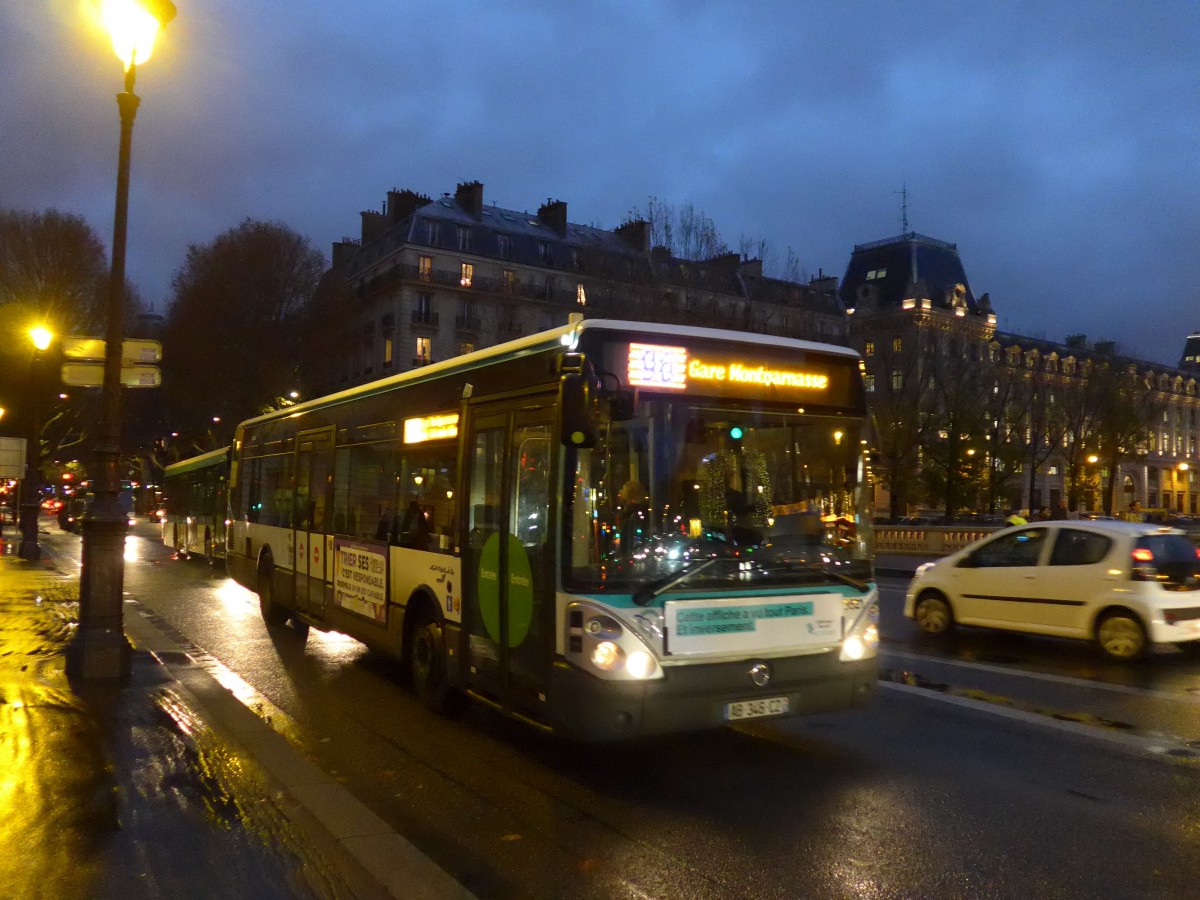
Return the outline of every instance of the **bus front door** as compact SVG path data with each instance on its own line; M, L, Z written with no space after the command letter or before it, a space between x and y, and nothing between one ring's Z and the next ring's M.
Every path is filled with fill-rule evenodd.
M334 438L333 428L298 434L296 440L294 540L294 596L297 610L321 619L324 615L327 574L329 570L326 541L329 479Z
M470 688L515 714L540 721L554 645L554 503L554 408L550 400L541 405L537 403L480 405L471 409L465 475L468 487L463 597Z

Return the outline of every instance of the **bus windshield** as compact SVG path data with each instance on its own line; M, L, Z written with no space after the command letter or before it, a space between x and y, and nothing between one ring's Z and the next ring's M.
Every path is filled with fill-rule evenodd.
M872 538L865 497L863 420L845 416L822 416L711 404L691 398L642 399L634 419L604 422L598 446L568 453L568 472L564 585L569 591L629 593L642 605L667 592L760 589L824 583L849 584L865 592L871 579Z

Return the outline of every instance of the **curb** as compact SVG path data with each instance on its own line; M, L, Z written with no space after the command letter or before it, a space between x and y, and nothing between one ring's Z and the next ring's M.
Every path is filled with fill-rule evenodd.
M393 829L250 710L181 647L143 614L139 605L127 602L124 617L126 633L172 677L181 693L214 731L253 758L288 801L288 810L316 843L323 844L344 862L343 873L358 897L370 898L399 898L421 900L471 900L475 896Z

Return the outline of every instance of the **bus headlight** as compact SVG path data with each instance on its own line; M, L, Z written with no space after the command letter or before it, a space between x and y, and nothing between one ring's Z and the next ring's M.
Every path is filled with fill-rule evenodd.
M592 664L603 671L611 671L619 665L623 654L618 645L608 640L597 643L592 652L591 659Z
M875 657L877 653L880 639L878 622L879 616L877 603L872 602L859 616L854 622L842 643L839 660L845 662L853 662Z
M564 654L567 660L585 670L606 680L627 681L638 681L663 678L663 672L654 654L644 641L656 631L655 624L646 614L638 616L636 630L607 611L587 603L570 603L566 610L566 628Z

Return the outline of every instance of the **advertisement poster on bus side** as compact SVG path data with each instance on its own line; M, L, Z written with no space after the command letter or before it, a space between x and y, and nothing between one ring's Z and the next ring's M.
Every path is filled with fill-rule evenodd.
M337 538L335 542L335 551L333 577L334 604L370 619L380 624L386 624L387 584L387 567L386 546L378 546L363 542Z

